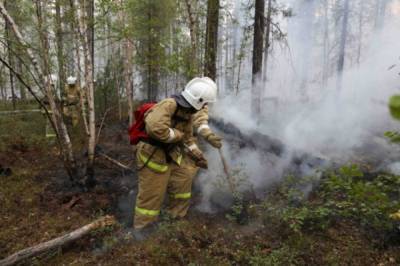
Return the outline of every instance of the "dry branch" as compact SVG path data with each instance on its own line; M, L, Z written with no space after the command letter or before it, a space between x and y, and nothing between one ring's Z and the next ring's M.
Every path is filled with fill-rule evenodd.
M4 259L0 260L0 265L5 266L14 265L22 261L27 259L38 255L44 252L57 248L61 247L67 244L75 241L83 237L92 231L101 228L113 225L117 222L113 216L104 216L95 221L80 228L60 237L51 240L19 251Z
M133 170L129 167L118 161L103 153L99 152L95 153L108 161L121 168L125 170L131 171Z

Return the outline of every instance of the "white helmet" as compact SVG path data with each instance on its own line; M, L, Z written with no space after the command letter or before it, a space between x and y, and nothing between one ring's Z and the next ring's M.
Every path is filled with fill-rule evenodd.
M76 82L77 78L73 76L69 76L67 79L67 84L70 85L74 85Z
M201 78L195 78L190 81L186 86L184 90L181 94L190 105L197 110L201 110L204 105L208 103L215 102L217 97L217 86L215 82L211 79L207 77Z

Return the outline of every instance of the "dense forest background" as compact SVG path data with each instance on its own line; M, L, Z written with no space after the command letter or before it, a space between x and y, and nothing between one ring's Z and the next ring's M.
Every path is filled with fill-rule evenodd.
M63 263L130 263L134 260L155 264L218 263L252 265L397 265L399 261L399 225L395 214L400 208L399 122L400 96L391 97L399 93L400 63L400 0L33 0L0 0L0 192L0 216L6 223L0 223L0 259L23 248L58 236L105 214L115 215L120 225L99 231L75 244L65 255L59 249L40 258L52 265ZM133 159L134 148L128 144L127 130L134 120L133 112L140 103L160 100L182 91L189 80L197 76L210 76L218 84L218 102L210 106L210 123L213 129L224 138L224 151L239 193L231 196L218 152L200 143L209 163L209 171L200 171L194 187L194 210L187 220L174 223L163 217L159 234L148 242L138 243L131 239L130 228L136 190L136 176ZM72 87L67 83L70 77L77 78Z

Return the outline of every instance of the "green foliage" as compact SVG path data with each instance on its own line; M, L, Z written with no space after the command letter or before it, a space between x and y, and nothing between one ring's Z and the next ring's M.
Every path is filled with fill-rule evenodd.
M360 169L355 165L350 165L340 168L338 171L326 173L316 190L312 191L314 200L308 200L305 196L299 185L304 182L304 179L295 179L292 177L287 177L278 190L280 194L280 199L274 203L268 202L264 203L266 222L283 223L284 227L288 228L293 232L300 234L306 231L324 230L334 223L340 221L346 220L357 223L364 228L376 232L385 232L394 230L394 224L389 215L400 208L400 193L398 189L400 182L400 177L393 175L379 175L371 180L366 178Z
M388 216L400 207L397 194L397 198L392 198L394 188L398 186L398 182L400 182L400 177L396 176L379 176L371 181L364 180L362 174L353 166L349 167L345 167L340 170L340 174L331 173L326 181L322 185L322 194L325 206L335 211L338 218L346 218L354 221L358 221L361 225L378 231L383 230L389 230L393 229L393 223Z
M247 220L244 214L246 206L244 204L243 195L239 192L234 192L233 195L233 204L230 209L230 212L225 216L228 220L237 222L239 224L246 224Z
M400 143L400 133L395 131L388 131L384 133L384 135L390 142L395 143Z
M400 95L394 95L390 98L389 103L389 109L391 114L395 119L400 120Z
M95 94L96 111L100 112L104 114L107 108L114 107L115 108L118 104L120 89L124 83L123 76L122 77L123 69L123 64L121 56L114 56L116 57L108 60L103 72L98 73L97 78Z
M45 138L45 129L46 119L39 111L34 113L24 113L5 115L0 115L0 151L6 151L10 148L20 150L26 150L33 147L38 148L44 148L47 146L47 142ZM38 109L37 104L27 103L18 103L18 110L29 109ZM0 101L0 110L11 110L11 106Z
M127 3L127 10L130 15L127 27L127 31L132 38L137 44L136 49L137 51L136 62L141 68L143 73L145 73L143 83L147 86L149 98L154 97L157 92L157 88L159 85L161 75L170 67L174 68L175 63L178 58L172 54L172 61L169 63L169 56L167 52L167 48L171 48L172 23L176 16L176 1L172 0L154 1L156 0L129 0Z
M298 255L296 251L292 249L289 245L284 244L284 245L279 248L274 250L271 252L267 254L263 253L262 250L257 249L255 250L253 255L249 258L249 262L248 260L249 265L271 265L269 266L283 265L287 266L288 265L295 265L295 260L297 256Z

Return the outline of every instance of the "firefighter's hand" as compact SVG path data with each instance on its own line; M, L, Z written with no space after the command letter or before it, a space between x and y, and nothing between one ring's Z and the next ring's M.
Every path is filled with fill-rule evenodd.
M208 164L207 161L204 156L202 152L197 148L192 148L194 149L190 149L190 153L192 158L197 166L201 168L207 169L208 168Z
M202 130L201 133L200 133L209 144L218 149L222 147L222 138L213 132L212 131L211 129L207 127Z
M222 146L222 138L214 133L211 134L206 138L207 142L211 144L214 147L218 149L220 149Z
M195 162L195 164L196 166L204 169L208 169L208 163L206 159L204 157L203 159Z

